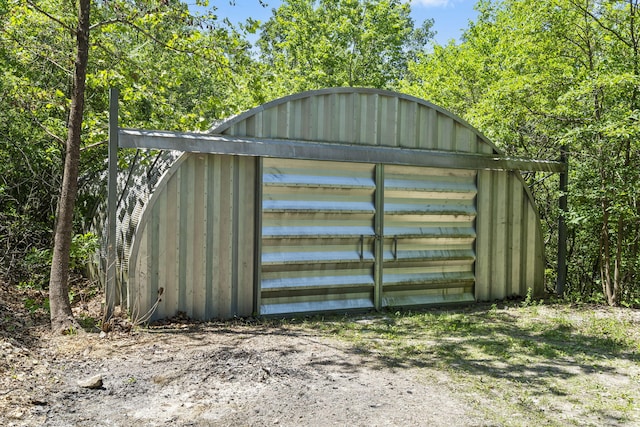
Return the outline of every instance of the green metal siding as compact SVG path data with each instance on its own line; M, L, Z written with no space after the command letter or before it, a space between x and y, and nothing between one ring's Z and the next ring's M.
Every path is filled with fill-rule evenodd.
M150 202L133 244L129 285L129 308L134 318L142 316L152 307L161 287L164 292L152 319L168 317L182 311L190 317L201 319L251 315L253 310L254 224L255 161L248 157L191 154L186 156L165 180Z
M340 88L290 96L264 105L231 120L216 128L215 132L237 136L283 139L424 149L472 153L477 153L484 143L473 129L458 120L445 111L423 101L393 93L366 89Z
M538 215L535 207L530 201L527 188L516 173L508 171L479 171L478 176L478 204L477 227L476 298L481 302L513 296L525 296L530 288L536 296L544 293L544 250Z

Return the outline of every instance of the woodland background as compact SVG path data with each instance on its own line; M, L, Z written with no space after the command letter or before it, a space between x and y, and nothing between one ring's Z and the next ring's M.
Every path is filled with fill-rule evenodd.
M0 248L0 280L17 289L31 288L48 290L56 217L68 147L72 102L76 96L81 7L86 6L88 45L78 164L78 196L75 200L69 269L72 281L97 243L95 237L86 233L86 225L105 189L108 88L120 88L120 123L122 127L196 131L207 130L213 122L282 96L305 90L338 86L361 86L389 89L420 97L452 111L473 125L509 155L558 160L564 147L569 158L567 299L640 307L640 139L640 1L550 0L482 0L477 3L478 19L470 23L461 39L441 46L433 41L432 21L412 22L409 3L396 0L285 0L266 22L251 20L236 26L215 12L216 2L197 1L207 12L195 13L179 0L0 0ZM556 272L558 176L533 172L524 176L538 202L547 248L547 287L553 292ZM121 149L119 166L126 169L134 153Z

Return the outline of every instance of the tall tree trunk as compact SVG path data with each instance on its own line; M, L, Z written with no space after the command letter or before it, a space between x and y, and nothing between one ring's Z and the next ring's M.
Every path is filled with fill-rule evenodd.
M611 265L610 250L609 219L608 205L607 201L603 197L602 204L603 216L601 234L601 261L600 259L601 267L601 277L603 292L609 305L611 305L613 294L613 286L611 273L610 269Z
M80 156L81 138L85 92L85 85L89 48L90 8L90 0L79 0L78 17L78 24L76 32L77 44L77 54L74 67L73 88L68 126L68 130L62 187L58 205L54 238L54 247L49 286L51 327L54 332L61 333L77 329L77 324L74 320L68 294L68 283L71 241L73 232L73 215L78 186L78 176Z
M621 213L619 220L618 218L616 244L616 253L614 267L613 288L611 298L609 301L609 305L615 306L619 305L622 291L622 255L624 240L623 236L624 222Z
M607 172L604 166L604 162L601 162L600 171L601 188L602 194L600 202L602 211L601 246L600 262L601 268L601 278L604 295L609 305L616 305L616 291L617 285L615 281L617 278L617 262L615 266L616 270L612 276L611 267L612 262L611 257L611 236L609 231L610 223L610 205L606 185L609 179ZM602 146L599 147L599 158L604 159L604 152Z

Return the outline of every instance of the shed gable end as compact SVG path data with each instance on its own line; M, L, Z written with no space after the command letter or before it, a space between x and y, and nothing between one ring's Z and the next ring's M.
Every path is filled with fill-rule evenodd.
M468 153L494 153L494 147L464 121L433 105L419 99L395 93L368 89L339 88L329 90L308 92L283 98L246 112L212 130L212 132L228 135L270 139L288 139L292 140L420 149Z

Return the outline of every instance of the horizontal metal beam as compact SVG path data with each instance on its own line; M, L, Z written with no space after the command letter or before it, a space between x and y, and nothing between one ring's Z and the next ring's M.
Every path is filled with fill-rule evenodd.
M309 141L242 137L196 133L183 133L163 131L152 131L129 129L120 129L120 148L164 149L188 152L295 159L340 161L362 163L376 163L418 166L482 170L505 170L557 172L567 171L567 164L560 162L513 158L491 155L378 146L340 144Z

